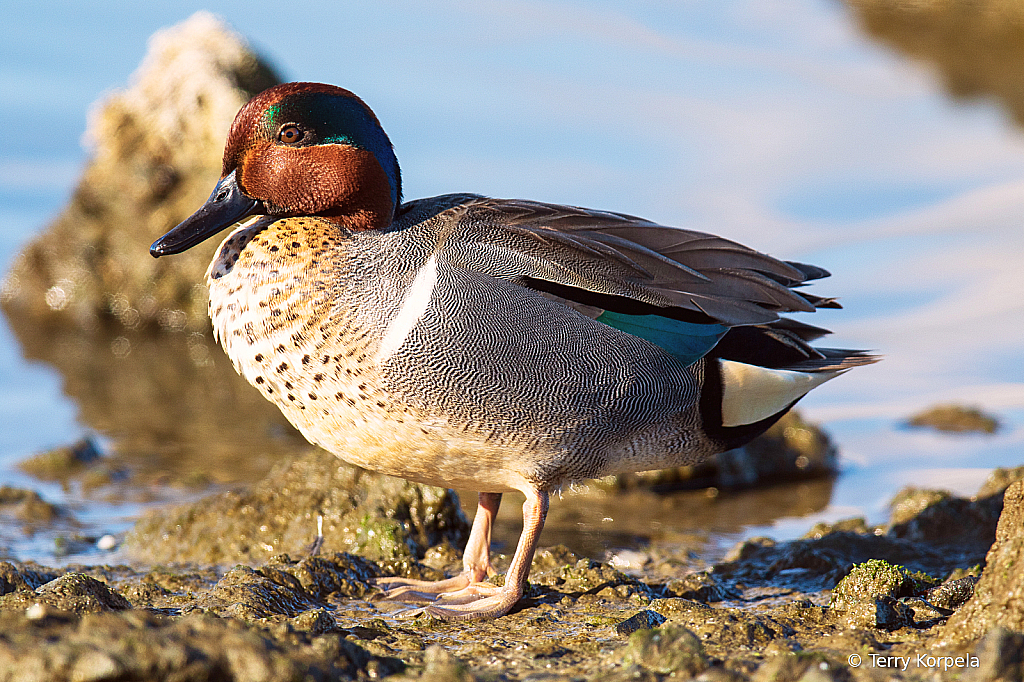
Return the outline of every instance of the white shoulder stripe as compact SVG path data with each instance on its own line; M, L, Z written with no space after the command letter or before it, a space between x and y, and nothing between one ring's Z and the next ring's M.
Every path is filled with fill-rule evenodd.
M719 360L722 379L722 426L730 427L754 423L775 414L817 386L839 375L842 371L831 371L810 373L788 370L771 369L728 360Z
M401 306L398 312L388 325L375 357L376 362L384 362L401 347L419 320L426 311L433 293L437 280L437 269L436 254L432 254L419 269L414 279L404 294Z

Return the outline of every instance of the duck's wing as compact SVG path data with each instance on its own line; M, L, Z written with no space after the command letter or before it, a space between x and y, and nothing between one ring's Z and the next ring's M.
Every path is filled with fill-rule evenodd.
M629 215L529 201L466 197L441 215L452 228L447 234L445 248L458 257L465 266L570 300L624 316L654 315L692 323L731 326L767 324L779 320L779 313L813 310L817 307L839 307L835 302L796 290L806 282L829 275L824 269L797 263L785 262L712 234L664 226Z

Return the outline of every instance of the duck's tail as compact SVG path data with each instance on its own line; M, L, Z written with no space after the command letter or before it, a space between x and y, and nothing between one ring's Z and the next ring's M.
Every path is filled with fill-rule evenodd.
M826 330L785 318L769 324L731 328L704 360L705 379L701 397L701 412L705 420L705 431L724 449L738 447L764 432L812 389L852 368L877 362L881 357L864 351L813 347L809 343L827 334Z

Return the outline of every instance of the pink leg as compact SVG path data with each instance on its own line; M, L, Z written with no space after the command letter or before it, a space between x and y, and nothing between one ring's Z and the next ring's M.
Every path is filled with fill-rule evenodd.
M464 552L464 572L471 576L471 582L479 582L488 576L495 573L489 559L489 552L493 523L499 509L502 497L501 493L478 493L478 507L469 539Z
M463 558L464 570L460 575L441 581L428 581L399 578L381 578L376 581L378 585L385 588L385 598L392 599L402 597L401 601L417 603L428 603L437 599L437 595L458 591L472 584L479 583L495 572L489 561L489 551L493 522L499 508L502 497L500 493L478 493L478 507Z
M468 579L470 572L486 571L489 566L486 549L480 550L479 539L475 540L478 524L476 520L464 560L466 571L459 577L467 580L462 587L448 586L420 611L445 620L459 620L493 618L506 614L519 601L525 590L532 561L546 517L549 501L547 492L528 489L526 501L523 506L524 528L505 579L505 585L501 587ZM480 526L487 525L479 533L489 535L490 525L500 497L493 503L493 512L488 512L488 518L480 522ZM424 590L415 590L418 598L433 596ZM481 494L480 509L492 507L484 502L484 494Z

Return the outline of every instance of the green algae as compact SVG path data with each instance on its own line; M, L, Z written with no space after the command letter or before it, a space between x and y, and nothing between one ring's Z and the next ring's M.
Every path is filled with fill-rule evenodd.
M891 564L885 560L873 559L855 567L833 590L829 606L836 610L847 610L860 603L873 601L882 597L900 598L918 595L930 588L938 585L940 581L921 572L911 572L902 566Z

